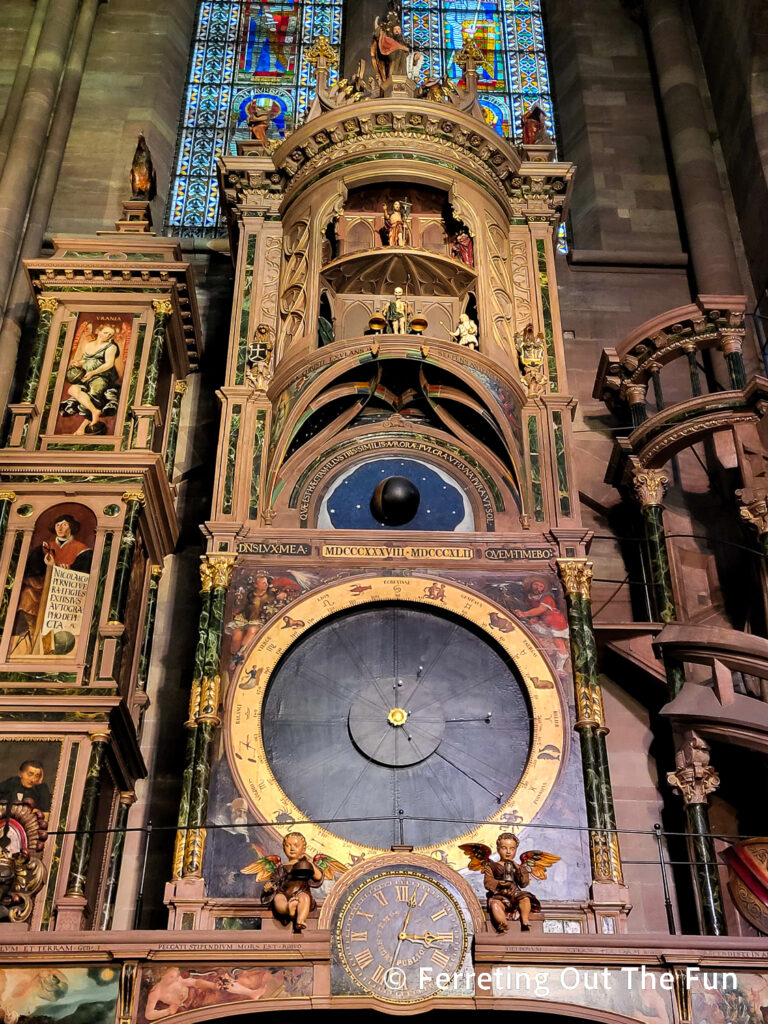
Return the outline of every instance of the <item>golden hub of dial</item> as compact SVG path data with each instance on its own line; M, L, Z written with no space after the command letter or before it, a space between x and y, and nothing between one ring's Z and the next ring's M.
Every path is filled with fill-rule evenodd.
M388 721L392 726L397 727L404 725L408 717L408 712L402 708L394 707L389 712L387 718Z

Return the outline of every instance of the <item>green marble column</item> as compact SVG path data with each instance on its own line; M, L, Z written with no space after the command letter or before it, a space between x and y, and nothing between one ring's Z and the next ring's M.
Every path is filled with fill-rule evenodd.
M591 606L592 563L585 559L557 559L557 568L566 593L573 670L577 719L575 727L580 739L593 880L623 884L623 879L605 737L607 730L604 719Z
M184 876L200 876L202 869L206 833L203 826L206 822L214 740L221 723L218 714L220 694L220 680L219 669L226 597L234 565L233 557L216 557L207 559L211 574L211 586L206 640L197 717L196 743L190 795L188 827L184 858Z
M717 858L711 833L706 796L719 786L719 776L709 762L709 746L697 733L689 732L682 739L675 754L676 770L667 774L667 781L684 799L691 872L696 894L700 928L704 935L727 935Z
M182 401L188 386L186 382L180 380L175 383L172 406L170 413L170 419L167 438L165 460L165 467L167 475L170 481L174 469L178 440Z
M647 560L657 621L667 623L676 619L676 609L663 520L663 499L668 483L668 476L660 470L641 468L635 470L633 474L633 485L636 497L641 502L646 544ZM680 691L685 681L684 669L680 663L668 660L665 665L669 693L672 698Z
M742 352L742 342L740 334L733 334L725 332L720 343L720 348L723 353L728 370L730 387L734 390L742 390L746 385L746 375Z
M93 840L92 830L95 826L100 789L100 778L105 755L110 741L109 733L96 733L91 735L91 750L83 792L66 889L66 896L84 896Z
M138 522L145 499L143 492L126 492L121 496L127 507L118 552L109 612L109 624L123 624L132 568Z
M141 404L145 406L153 406L156 401L162 355L166 340L166 334L168 322L172 314L172 303L167 300L155 300L152 304L155 314Z
M191 688L188 717L184 727L186 736L184 764L182 778L182 788L177 822L178 826L173 855L173 877L177 879L182 877L184 869L184 857L189 821L190 800L195 762L195 755L197 739L197 718L200 708L201 683L203 674L208 634L212 580L212 571L206 559L200 564L201 586L201 602L193 679Z
M692 397L698 397L702 395L701 380L697 361L698 351L697 347L693 344L684 347L689 366L689 373L691 384Z
M163 573L163 567L158 565L151 566L150 577L138 664L136 689L140 691L146 691L153 642L156 613L160 580Z
M55 298L45 297L39 297L37 301L39 312L38 326L22 393L22 402L32 404L35 399L39 383L54 314L59 304Z
M4 541L9 520L11 508L16 499L15 492L8 490L0 491L0 550Z
M113 828L110 855L105 882L104 892L99 923L100 930L110 930L112 926L125 842L128 815L130 808L136 800L135 792L131 791L121 792Z

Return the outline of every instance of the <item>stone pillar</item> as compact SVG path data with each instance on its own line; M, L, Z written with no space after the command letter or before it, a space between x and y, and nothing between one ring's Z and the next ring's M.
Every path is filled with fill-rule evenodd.
M147 599L137 673L136 690L146 692L153 641L159 586L163 571L163 566L152 565L150 575L150 581Z
M557 567L566 595L574 679L577 720L574 726L580 737L593 881L623 884L623 879L605 737L608 730L605 725L591 608L592 562L579 558L557 559Z
M185 753L176 837L173 858L173 879L180 879L184 873L184 858L189 820L190 803L197 737L197 718L200 706L201 682L204 670L213 580L211 566L204 558L200 566L201 586L201 609L199 619L198 639L195 656L194 673L191 687L188 718L184 725L186 733Z
M40 35L50 0L37 0L25 40L24 47L15 74L13 83L0 124L0 174L7 156L9 142L17 121Z
M4 309L8 292L13 276L28 210L46 143L61 77L72 34L80 0L54 0L47 10L22 102L23 114L16 122L9 146L8 154L0 179L0 309Z
M175 382L166 446L165 467L168 478L172 478L175 462L178 441L182 401L188 387L186 381L180 380Z
M102 768L106 751L111 739L108 733L93 733L90 738L92 745L77 826L77 834L74 841L66 891L66 897L84 897L91 851L100 789L100 781Z
M121 496L127 507L119 547L108 620L111 625L123 624L131 572L133 564L133 556L136 540L136 533L139 517L145 502L144 492L136 492L126 492Z
M25 227L21 255L22 259L38 257L47 226L74 115L100 0L83 0L58 95L45 152L34 189L34 195ZM19 263L14 276L0 334L0 407L8 399L3 382L10 381L14 374L19 342L27 314L30 298L29 284L23 264ZM38 8L47 6L42 0L38 0Z
M719 776L709 762L709 745L692 730L684 735L676 753L676 771L667 774L667 781L683 798L685 805L689 854L696 895L700 926L703 934L714 935L726 935L726 927L717 858L712 838L708 812L707 795L719 786Z
M663 500L669 480L666 474L660 470L640 467L634 469L632 479L635 495L642 508L648 567L651 583L657 620L666 623L676 619L676 609L663 520ZM686 682L682 665L668 660L665 666L670 697L674 697Z
M0 551L6 534L12 505L16 500L16 496L15 492L8 490L2 490L0 493Z
M738 295L742 290L736 266L717 168L688 38L683 0L644 0L652 53L655 63L670 149L672 156L698 294Z
M135 793L131 790L120 793L119 803L113 829L110 856L107 871L99 924L100 930L107 930L111 929L114 914L125 842L128 815L130 808L136 801Z

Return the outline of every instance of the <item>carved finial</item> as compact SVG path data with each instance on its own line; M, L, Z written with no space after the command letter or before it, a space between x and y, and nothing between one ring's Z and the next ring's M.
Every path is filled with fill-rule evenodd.
M478 45L474 37L466 37L462 47L454 57L454 61L464 72L470 60L476 67L484 67L488 68L488 61L483 52Z
M643 508L656 505L661 506L670 480L662 470L647 469L640 467L633 472L632 482L636 497L640 502Z
M686 805L706 803L706 797L720 785L719 775L710 763L710 747L696 732L689 732L675 755L676 770L667 774L667 781L683 798Z
M339 58L336 49L332 46L328 37L324 35L319 35L305 53L305 57L308 63L315 66L322 60L330 67L336 67L339 63Z

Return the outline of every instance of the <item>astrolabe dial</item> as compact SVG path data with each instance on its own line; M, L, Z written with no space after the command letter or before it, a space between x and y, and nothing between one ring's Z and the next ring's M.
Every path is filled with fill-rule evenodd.
M468 943L467 926L460 906L447 887L424 873L401 868L379 873L357 885L349 894L339 913L334 937L336 952L347 975L357 989L391 1003L414 1003L454 987L447 979L460 978Z

